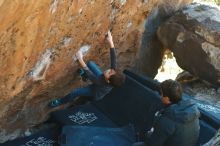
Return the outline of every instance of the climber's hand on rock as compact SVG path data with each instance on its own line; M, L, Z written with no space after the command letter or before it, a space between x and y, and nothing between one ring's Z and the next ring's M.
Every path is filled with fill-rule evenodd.
M79 60L83 60L83 56L81 51L78 51L76 54L76 58Z
M110 31L108 31L106 38L106 39L110 45L111 48L114 48L114 45L112 36Z
M113 41L113 39L110 31L108 31L106 37L106 38L109 43Z

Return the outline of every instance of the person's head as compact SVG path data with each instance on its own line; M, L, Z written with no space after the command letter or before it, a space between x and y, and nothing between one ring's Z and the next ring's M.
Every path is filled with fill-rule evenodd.
M105 79L108 83L114 87L118 87L122 85L124 82L125 78L123 74L113 69L109 69L105 71L104 74Z
M180 84L176 81L169 79L170 80L166 80L164 81L160 84L162 92L162 100L163 104L167 105L172 104L178 103L182 98L182 89Z

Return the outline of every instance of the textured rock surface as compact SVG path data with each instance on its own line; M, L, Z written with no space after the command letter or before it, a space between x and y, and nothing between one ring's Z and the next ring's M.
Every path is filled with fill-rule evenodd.
M159 5L167 6L169 10L175 10L192 0L165 0L162 2L159 0L104 0L16 0L12 1L8 0L0 0L0 18L1 22L0 29L0 142L17 137L28 127L32 127L40 123L46 119L50 111L47 107L48 102L53 98L62 96L66 94L73 88L80 85L79 78L76 72L78 68L77 63L72 63L72 57L75 52L83 46L90 48L85 60L91 59L96 61L102 68L109 64L108 47L103 40L106 32L109 28L113 28L113 35L116 47L118 48L118 59L120 68L133 68L136 62L140 63L141 59L137 61L138 54L142 53L140 49L142 34L144 30L144 22L151 10Z
M186 4L191 2L189 1L176 1L176 3L173 1L163 1L163 2L160 6L153 9L150 13L145 22L145 30L142 37L142 42L139 50L137 59L135 63L134 71L135 71L144 75L147 75L153 78L157 75L158 71L159 66L160 67L164 53L165 53L165 48L164 50L161 43L158 39L156 35L156 32L159 26L171 16L180 8Z
M220 85L220 41L219 43L220 37L220 11L216 8L198 4L194 4L187 7L178 13L173 16L163 25L158 29L158 36L161 41L165 47L170 49L173 51L177 61L180 67L188 71L194 75L199 77L209 82L218 86Z

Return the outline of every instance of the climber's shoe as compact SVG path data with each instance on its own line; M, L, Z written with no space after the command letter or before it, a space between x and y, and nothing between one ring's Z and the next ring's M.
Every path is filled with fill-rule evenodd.
M79 72L80 76L85 83L88 79L88 76L84 70L85 69L80 68L79 70L78 68L78 74Z
M49 104L49 106L53 108L61 105L62 103L61 99L56 99L52 100Z

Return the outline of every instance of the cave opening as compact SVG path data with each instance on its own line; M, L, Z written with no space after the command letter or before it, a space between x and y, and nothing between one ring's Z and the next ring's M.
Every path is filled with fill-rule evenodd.
M168 79L172 79L175 80L177 76L177 75L183 71L183 69L181 69L178 65L174 56L172 52L168 50L166 50L163 57L161 66L159 67L157 75L156 74L155 79L161 82Z

